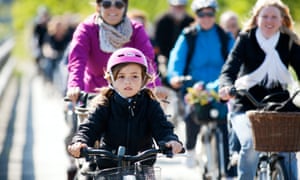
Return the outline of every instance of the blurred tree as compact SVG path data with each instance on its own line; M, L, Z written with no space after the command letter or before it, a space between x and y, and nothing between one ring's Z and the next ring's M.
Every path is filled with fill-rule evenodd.
M48 7L52 15L61 15L65 13L78 13L82 19L83 18L95 11L93 4L96 0L42 0L44 1L36 0L12 0L13 2L12 12L13 24L13 28L16 33L18 37L17 43L26 42L24 39L28 34L25 33L25 31L28 26L32 21L37 13L37 9L40 5L44 5ZM129 9L140 9L146 12L148 22L151 23L168 8L168 4L167 0L129 0ZM224 10L233 10L239 15L242 22L248 17L250 11L256 0L239 1L235 0L218 0L219 6L218 17ZM300 21L300 13L296 13L300 10L300 2L293 0L282 0L290 7L291 13L295 21ZM189 13L193 14L190 7L192 0L189 0L188 11ZM296 31L300 32L299 24L296 28ZM23 48L14 48L17 50L21 50Z
M13 16L16 17L14 23L15 28L19 29L23 28L26 22L30 21L35 14L38 6L42 4L48 6L52 14L62 14L66 12L77 13L81 14L83 18L84 17L94 11L93 3L96 1L92 0L45 0L41 1L35 0L14 0L13 12ZM130 0L129 8L140 9L144 10L147 14L147 18L151 22L153 22L155 18L168 9L168 5L167 0ZM226 10L232 10L236 12L240 15L241 20L245 19L249 13L256 0L241 1L231 0L218 0L219 4L219 10L218 15L222 12ZM300 9L300 2L293 0L282 0L290 7L292 15L295 20L300 20L300 13L295 12ZM189 0L189 5L191 4L192 0ZM190 8L187 9L191 12Z

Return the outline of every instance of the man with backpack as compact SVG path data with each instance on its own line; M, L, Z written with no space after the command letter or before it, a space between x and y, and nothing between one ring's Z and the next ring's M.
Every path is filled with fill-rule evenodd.
M208 83L216 81L220 73L220 71L229 52L233 45L234 41L233 36L223 31L216 22L216 13L218 6L216 0L194 0L191 5L191 7L196 16L195 18L196 24L184 29L182 33L178 38L173 49L171 51L168 65L167 74L168 81L172 87L172 88L180 90L185 94L187 87L191 87L196 83L200 81L205 85ZM190 113L187 111L185 115L186 131L186 148L188 151L190 158L187 159L187 167L194 167L197 163L195 157L195 148L198 134L200 131L201 126L193 121ZM225 163L228 163L228 151L227 128L226 123L219 128L223 130L224 143ZM190 75L193 80L183 83L180 78L185 75Z

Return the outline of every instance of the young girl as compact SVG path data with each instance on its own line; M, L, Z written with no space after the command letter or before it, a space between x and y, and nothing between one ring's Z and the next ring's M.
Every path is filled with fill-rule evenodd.
M102 88L99 94L94 98L92 102L94 110L90 115L87 121L82 124L73 139L72 144L68 146L68 150L73 157L80 157L80 149L87 146L92 146L97 139L102 138L101 148L104 148L113 152L117 152L118 147L121 145L126 147L126 154L131 155L136 155L137 153L150 148L154 145L153 140L157 141L166 141L166 146L172 148L173 153L179 153L182 149L182 144L178 139L177 135L173 134L173 125L167 121L164 113L159 103L154 97L151 90L144 87L151 80L151 76L148 73L148 67L146 58L142 52L133 48L121 48L113 53L109 59L107 65L107 71L105 76L110 86ZM118 165L112 162L101 160L100 168L112 167ZM155 161L150 161L148 165L152 165Z

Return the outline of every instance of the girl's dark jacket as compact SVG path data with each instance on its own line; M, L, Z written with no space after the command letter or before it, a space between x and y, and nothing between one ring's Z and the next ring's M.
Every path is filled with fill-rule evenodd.
M167 119L159 103L155 100L153 100L144 90L137 94L139 95L134 96L130 102L126 99L122 98L118 93L114 92L112 96L109 99L109 106L98 106L93 113L91 113L87 121L80 125L78 132L74 137L72 142L74 143L79 141L85 143L89 146L93 146L94 142L102 137L103 143L102 147L109 150L116 152L119 146L121 145L126 147L126 154L131 155L135 155L139 152L153 147L153 137L156 142L174 140L179 141L177 136L173 132L174 127Z
M257 41L255 34L256 28L248 32L241 33L235 43L235 44L224 65L223 65L219 81L220 82L219 87L229 86L233 86L236 79L241 76L251 73L261 65L265 58L265 53L260 47ZM290 46L290 37L286 34L280 33L280 37L278 42L276 46L276 49L284 65L287 67L290 65L295 71L297 77L300 77L300 46L294 43ZM249 89L250 93L259 101L268 94L283 91L283 89L280 85L271 89L267 89L262 86L257 85ZM234 101L233 112L243 112L252 109L256 109L249 100L245 97L237 96ZM284 99L279 99L280 102Z

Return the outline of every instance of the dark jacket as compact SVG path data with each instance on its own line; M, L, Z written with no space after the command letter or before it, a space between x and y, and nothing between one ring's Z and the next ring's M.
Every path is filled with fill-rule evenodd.
M260 47L257 41L255 34L256 29L252 29L251 31L245 33L241 33L236 42L224 65L223 65L220 77L220 88L226 86L233 86L236 79L240 76L251 73L261 65L265 58L265 53ZM297 77L300 77L300 46L295 43L293 43L291 47L289 47L290 37L286 34L281 33L276 49L284 65L293 67L296 73ZM250 93L259 101L268 94L283 91L283 89L280 85L271 89L267 89L262 86L257 85L249 89ZM233 110L234 112L245 111L251 109L255 109L251 102L245 97L237 96L234 103Z
M190 25L194 20L190 15L186 14L181 22L176 22L175 18L168 12L160 17L157 21L156 23L155 38L154 37L155 46L159 47L160 53L161 54L168 58L169 58L169 54L175 43L178 37L184 28Z
M173 132L173 125L167 121L166 117L159 103L151 98L145 91L141 91L139 94L132 98L131 102L121 97L118 93L114 92L112 96L109 99L109 106L98 106L94 112L89 117L87 121L80 125L77 135L73 139L73 143L80 141L88 144L88 146L92 146L95 141L101 137L103 137L103 147L114 152L119 148L117 147L121 145L126 147L126 154L134 155L153 146L153 137L157 142L173 140L179 141L177 136Z

